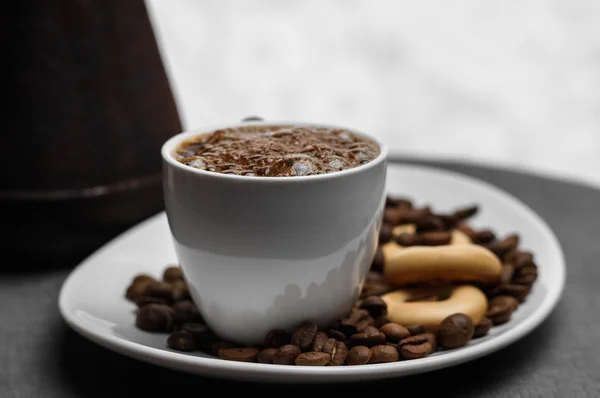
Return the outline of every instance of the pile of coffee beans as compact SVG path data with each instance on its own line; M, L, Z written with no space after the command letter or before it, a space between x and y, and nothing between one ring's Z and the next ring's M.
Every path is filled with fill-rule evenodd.
M475 229L467 222L480 211L477 205L473 205L457 209L450 213L434 212L430 206L415 207L412 201L405 198L387 197L384 215L384 221L379 238L380 244L370 270L381 273L384 260L381 245L394 240L402 246L427 245L432 246L449 244L452 238L452 231L457 230L463 233L471 239L472 243L485 247L495 254L502 262L502 278L499 284L492 286L481 286L489 299L499 296L503 297L493 302L495 310L490 312L491 316L498 321L506 321L508 309L513 307L504 305L508 302L512 302L511 297L522 303L530 293L532 287L538 276L538 268L534 260L533 252L521 249L519 235L514 233L499 237L489 228ZM380 294L384 290L390 291L391 287L385 284L384 278L372 278L363 291L363 295ZM403 232L399 234L393 235L394 228L407 224L415 225L415 233ZM497 311L504 313L503 317L493 316Z
M263 344L251 347L243 346L221 339L206 326L199 311L186 294L187 290L181 290L183 279L175 278L156 280L147 275L137 275L127 290L126 296L137 304L136 327L149 332L169 333L165 343L169 348L180 351L202 351L228 360L288 365L334 366L371 364L421 358L443 348L452 348L466 344L474 333L474 326L468 317L457 313L447 318L445 327L440 329L439 335L427 333L421 325L400 325L387 319L387 304L377 295L368 296L358 301L348 316L325 328L319 328L315 322L306 321L290 333L283 330L273 330L265 336ZM177 275L177 266L167 267L163 275ZM446 346L440 342L450 342Z
M174 350L186 352L201 351L226 360L300 366L350 366L392 362L422 358L439 351L449 350L464 346L472 339L485 336L493 326L508 322L516 309L526 299L537 276L537 268L532 253L519 249L519 235L513 234L499 238L489 229L476 230L467 223L478 211L477 205L458 209L450 214L436 213L429 207L415 207L409 199L387 197L384 222L380 235L380 246L395 239L401 246L450 244L453 230L460 230L476 244L484 246L498 256L503 264L501 282L494 286L482 287L488 299L488 311L479 323L475 324L468 315L458 313L450 315L442 321L436 333L427 332L422 325L401 325L390 321L387 316L387 305L380 296L394 289L382 275L383 253L379 247L365 282L361 295L348 315L325 328L308 319L292 331L272 330L264 338L262 345L244 346L220 338L205 323L199 311L193 302L179 266L175 264L167 266L159 279L145 273L135 276L125 292L126 298L137 305L135 324L140 330L166 334L166 346ZM393 229L404 224L413 224L415 232L395 234ZM442 297L417 297L414 301L440 300Z

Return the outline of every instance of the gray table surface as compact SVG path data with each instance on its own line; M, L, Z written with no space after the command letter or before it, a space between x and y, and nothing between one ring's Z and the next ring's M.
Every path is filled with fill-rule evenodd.
M381 395L373 388L392 387L397 395L407 391L425 397L436 393L448 397L600 397L600 345L596 339L600 337L600 217L598 210L600 203L600 190L574 183L555 180L527 174L485 167L445 162L425 162L424 164L450 169L488 181L520 198L542 216L556 233L564 249L567 265L567 282L562 298L553 312L538 328L517 342L495 353L465 364L419 375L382 381L347 384L315 385L254 384L207 378L176 372L137 361L102 348L80 336L66 325L58 313L57 300L59 288L74 264L55 264L44 271L0 272L0 397L57 397L182 396L186 393L203 394L207 387L218 387L221 391L276 390L291 391L296 390L310 393L348 391ZM412 163L418 161L403 159Z

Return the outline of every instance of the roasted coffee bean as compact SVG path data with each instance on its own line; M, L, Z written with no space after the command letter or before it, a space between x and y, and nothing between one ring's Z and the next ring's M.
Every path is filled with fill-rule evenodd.
M171 307L161 304L148 304L139 309L136 316L136 326L143 330L151 332L170 332L173 328L174 324L173 320L173 316L175 312Z
M198 334L212 333L212 332L209 327L205 324L201 323L186 323L181 326L180 330L185 330L193 334L194 335Z
M380 244L389 242L391 240L393 233L392 235L393 226L387 223L383 223L381 226L379 236L379 242Z
M220 356L219 353L221 349L225 349L240 348L235 344L231 342L227 341L219 340L215 340L211 345L210 351L213 355L218 356Z
M395 207L400 208L405 210L409 210L413 208L413 204L411 200L404 198L400 198L398 199L397 200L397 206Z
M369 272L368 272L365 278L365 283L387 283L384 275L380 273L371 271Z
M418 208L407 209L403 217L403 222L410 224L415 224L428 217L432 215L431 208L427 206L426 207Z
M351 336L348 340L348 346L351 347L358 345L362 345L364 346L371 347L376 345L385 344L386 338L384 334L378 331L375 333L358 333Z
M207 353L211 353L211 346L217 339L215 335L208 326L198 323L186 323L181 326L180 330L188 331L192 336L196 347L200 350Z
M395 226L400 224L403 222L405 214L407 213L407 210L403 208L385 208L383 218L384 223L391 224L389 225Z
M385 324L378 329L385 335L387 341L394 343L398 343L401 340L410 336L410 331L405 327L396 323L391 322Z
M299 366L323 366L331 361L331 355L327 353L323 352L306 352L299 355L295 360L295 364Z
M360 321L365 319L370 315L368 310L364 308L358 308L352 310L348 317L349 320L356 322ZM364 300L361 300L361 306L364 305Z
M133 300L138 308L142 308L144 306L148 304L167 304L167 302L165 299L157 297L145 296L140 296L133 299Z
M398 342L397 347L400 356L405 359L415 359L424 357L430 354L436 350L436 340L434 335L430 333L421 334L405 338Z
M363 287L360 298L361 300L365 297L372 295L381 295L386 293L392 290L391 285L386 281L379 282L366 282Z
M481 245L489 243L493 241L496 237L493 231L487 229L483 229L485 230L476 231L475 235L472 238L473 242Z
M394 343L387 341L383 344L386 345L396 348L394 349L398 349L398 344L396 343Z
M417 345L407 344L403 345L398 349L400 356L405 359L415 359L422 358L428 356L432 352L432 348L430 343L428 341Z
M187 284L183 281L176 281L174 282L173 283L173 289L176 291L172 294L177 297L177 296L181 298L181 300L190 300L193 298L190 294L190 290Z
M387 208L392 208L397 207L397 203L395 199L389 196L386 196L385 205L384 207Z
M357 333L363 332L364 330L370 326L369 323L369 318L366 318L362 320L357 322L356 325Z
M533 259L533 254L530 252L524 251L517 249L515 249L510 251L505 255L504 260L514 265L516 269L519 269L527 266L531 266L531 265L535 266Z
M500 291L500 287L505 285L499 284L495 284L497 285L484 286L482 287L482 291L484 292L488 299L488 301L492 298L496 296L501 294Z
M507 308L511 310L512 311L516 310L519 305L519 303L517 299L511 296L497 296L493 298L492 298L489 303L489 307L498 307Z
M504 263L502 266L500 283L503 284L508 284L512 281L515 269L514 265L510 263Z
M256 347L243 347L241 348L220 348L218 352L218 356L223 359L228 360L243 362L256 362L259 351Z
M492 321L488 318L486 317L482 317L478 324L477 323L474 327L474 331L473 338L477 338L482 337L488 334L489 330L491 329L493 325Z
M383 314L385 315L381 315L376 318L375 319L373 325L374 326L379 328L384 325L391 322L391 321L387 315L388 314Z
M334 325L335 326L331 329L335 329L342 333L347 337L359 332L359 325L363 328L367 326L368 324L367 318L369 317L369 311L365 310L366 309L354 308L350 313L347 318L342 319ZM362 299L361 304L362 306Z
M301 350L306 351L311 347L318 330L318 327L316 323L312 321L307 321L295 330L293 332L291 336L290 343L297 346L301 348Z
M372 261L370 269L375 272L380 273L384 272L383 271L384 257L381 247L377 247L374 257Z
M423 325L407 325L406 327L409 331L412 337L413 336L418 335L424 333L424 329Z
M397 203L397 207L401 207L407 209L411 209L414 207L413 202L411 199L404 197L400 198L396 198Z
M172 308L174 309L175 313L173 316L173 319L176 324L191 323L204 323L203 319L199 311L193 302L189 300L183 300L173 304Z
M479 209L477 205L473 205L471 206L470 206L458 209L454 212L453 217L461 221L472 217L477 214L477 213Z
M488 309L485 316L491 320L494 325L499 325L508 322L511 318L512 314L516 309L519 305L517 299L511 296L496 296L490 300Z
M538 275L537 272L537 266L532 263L522 267L518 269L513 277L513 283L526 286L531 287L536 280Z
M446 245L450 244L452 237L451 232L443 231L433 231L431 232L425 232L420 235L424 245L431 246L437 246Z
M443 214L438 214L438 217L443 221L444 225L444 229L449 231L456 228L458 221L453 215Z
M464 233L465 234L473 241L475 237L476 233L476 232L471 226L466 223L462 222L463 223L459 222L456 226L456 229Z
M344 334L347 338L356 333L358 333L357 323L353 320L348 318L344 318L335 324L335 329Z
M516 249L511 250L505 254L503 259L505 263L509 263L514 265L517 257L518 257L520 251L518 248Z
M265 348L258 353L257 358L257 362L267 364L272 364L274 355L277 350L277 348Z
M163 275L163 280L166 282L172 283L178 280L183 280L183 273L180 267L178 266L169 266L164 270Z
M360 365L367 364L371 357L371 348L364 346L353 346L348 352L346 359L346 365Z
M395 241L401 246L406 247L415 246L424 244L424 243L421 238L422 237L410 233L404 232L395 237Z
M174 297L174 288L172 284L166 282L160 281L153 281L148 284L146 288L145 295L162 298L168 301L168 302L172 302Z
M145 295L147 286L151 283L156 281L150 276L146 275L137 275L133 280L127 289L125 295L128 300L133 301Z
M153 281L157 280L156 279L150 275L146 274L139 274L135 276L132 281L132 284L143 283L147 283Z
M172 331L167 340L167 344L169 348L180 351L192 351L196 349L195 343L192 334L187 331L183 330Z
M535 282L537 278L537 274L530 274L528 275L520 276L516 277L513 281L515 284L527 286L532 286L534 282Z
M379 296L373 295L374 296L369 296L362 299L361 308L367 310L371 316L375 318L379 316L387 313L387 305L385 301Z
M536 275L537 277L537 266L533 264L534 265L528 265L521 268L517 269L516 276L519 277L532 275Z
M358 332L360 333L375 334L380 332L380 330L376 327L372 325L368 325L368 326Z
M346 340L346 336L341 332L337 330L333 329L329 329L327 333L328 337L333 338L339 341L345 342ZM326 340L322 342L324 343ZM322 345L321 343L321 347L322 349Z
M437 350L437 338L435 335L435 334L428 332L429 333L424 333L424 335L428 340L431 346L431 351L434 352Z
M440 217L431 215L421 219L415 222L416 227L416 231L419 235L425 232L442 231L446 229L446 225Z
M522 285L516 284L508 284L504 285L500 285L494 293L497 293L494 295L508 295L516 298L519 302L523 302L526 298L530 291L531 290L529 286Z
M514 261L514 264L517 269L522 269L522 268L531 266L536 267L535 263L534 262L532 253L528 252L524 252L520 251L516 257Z
M287 344L282 346L274 353L273 358L273 364L286 365L294 365L296 357L298 357L302 352L299 346L291 344Z
M419 345L429 341L430 338L424 333L416 335L408 337L407 337L399 341L397 344L398 347L402 347L404 345Z
M170 300L171 304L184 300L183 293L181 290L176 290L173 284L173 290L172 299Z
M264 344L263 344L265 348L278 348L282 346L290 343L290 337L289 333L282 329L276 329L267 333L264 340Z
M173 287L173 297L174 301L184 300L188 300L192 298L191 297L188 286L187 285L183 280L177 280L172 283Z
M340 366L344 364L347 355L348 349L345 343L334 339L335 338L331 338L327 340L323 346L322 351L327 353L331 355L331 360L326 364L329 366Z
M398 198L387 196L386 199L386 207L402 207L407 209L411 209L413 206L412 201L406 198Z
M371 356L368 362L369 364L384 363L394 362L399 360L399 356L398 351L395 347L388 345L378 345L370 348Z
M313 342L311 349L311 351L315 351L317 352L322 351L322 348L326 341L329 340L330 336L326 333L322 331L318 331Z
M391 286L387 283L365 283L361 292L360 297L361 299L365 297L376 295L381 295L386 293L391 290Z
M444 348L449 349L457 348L466 345L473 336L474 332L474 325L472 319L466 315L461 313L458 313L447 316L441 323L438 330L438 344Z
M512 250L516 249L519 243L519 236L515 234L511 234L503 239L494 241L488 244L487 247L490 251L494 252L498 257L503 258L503 256Z

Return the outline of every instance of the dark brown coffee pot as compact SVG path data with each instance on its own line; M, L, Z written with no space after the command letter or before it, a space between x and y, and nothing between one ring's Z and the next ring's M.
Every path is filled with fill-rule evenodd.
M160 147L167 138L182 130L175 102L143 0L106 0L100 1L64 0L60 1L23 1L2 14L3 37L7 43L3 59L5 80L2 154L0 158L0 221L6 237L0 245L4 252L18 254L21 262L42 258L48 263L61 258L82 258L131 225L163 210Z

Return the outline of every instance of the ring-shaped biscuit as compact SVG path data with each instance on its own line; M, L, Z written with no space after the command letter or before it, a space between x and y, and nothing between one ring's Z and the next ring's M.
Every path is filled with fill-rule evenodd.
M492 252L486 248L475 244L453 244L438 246L414 246L405 248L392 246L384 247L383 251L384 257L383 272L386 279L392 285L400 286L424 284L424 285L460 282L484 284L494 284L499 282L501 275L502 265L499 258Z
M418 324L423 326L426 331L435 332L444 318L455 313L461 313L470 317L475 325L479 322L488 309L488 302L486 296L479 288L468 284L449 287L448 297L440 301L407 301L414 297L426 296L441 291L440 288L420 288L395 290L380 296L387 303L387 316L391 321L405 326Z
M399 245L393 238L392 240L381 245L382 250L384 258L391 258L395 256L395 253L402 249L406 247ZM451 230L452 236L450 244L452 245L459 244L468 244L472 243L471 238L463 232L457 229ZM395 237L403 233L414 234L416 230L416 226L413 224L403 224L396 226L393 230L393 236Z

